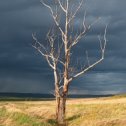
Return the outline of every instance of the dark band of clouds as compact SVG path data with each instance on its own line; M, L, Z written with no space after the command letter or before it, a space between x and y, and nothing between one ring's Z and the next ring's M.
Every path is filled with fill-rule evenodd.
M53 23L53 21L48 10L43 6L41 5L39 0L1 0L0 3L0 92L23 92L44 93L49 92L54 89L53 81L53 76L52 72L48 66L46 62L31 46L32 41L33 41L31 36L32 32L36 32L40 38L42 42L45 42L45 38L49 28ZM91 59L94 60L94 57L98 58L99 54L99 46L98 42L97 35L103 33L105 25L109 24L107 35L108 40L105 60L90 72L73 82L70 92L72 93L76 93L80 92L84 94L103 94L124 93L126 89L126 78L125 80L126 72L126 44L125 40L126 30L126 21L125 10L126 0L94 0L88 0L85 6L87 10L87 24L98 17L101 17L101 19L93 28L85 39L82 39L80 45L78 45L74 51L74 56L78 57L83 58L84 50L88 48ZM77 16L76 21L78 22L83 19L84 12L82 11L84 7ZM76 23L76 27L80 24Z

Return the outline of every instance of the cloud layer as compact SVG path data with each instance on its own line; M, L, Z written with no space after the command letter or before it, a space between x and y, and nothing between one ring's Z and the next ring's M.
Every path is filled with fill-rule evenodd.
M1 17L0 22L0 92L34 92L44 93L49 92L54 89L53 82L53 75L46 62L31 46L32 41L33 41L31 36L32 32L37 32L40 37L42 42L45 41L46 34L53 21L48 10L40 4L39 0L10 0L0 0L0 13ZM108 39L106 54L105 60L101 64L95 68L89 73L73 82L73 86L71 86L70 93L79 93L77 92L92 94L105 94L118 93L125 92L126 88L125 75L126 77L126 44L125 40L126 30L126 21L125 10L126 0L105 0L88 0L82 9L87 9L87 23L91 22L98 17L101 17L101 19L93 28L90 32L85 39L82 39L80 45L77 46L75 50L74 55L78 57L83 58L84 50L89 50L90 57L94 58L94 57L98 58L99 54L98 50L99 46L97 35L103 33L105 25L109 24L107 39ZM83 19L84 12L81 10L76 19L77 23ZM78 26L76 23L76 27Z

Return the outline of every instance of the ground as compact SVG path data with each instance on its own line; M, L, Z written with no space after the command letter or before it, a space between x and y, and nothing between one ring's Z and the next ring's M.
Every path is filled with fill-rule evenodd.
M109 98L105 98L77 99L68 99L67 104L66 121L68 126L126 126L126 97L107 97ZM56 125L55 116L55 101L53 100L44 100L42 101L1 101L0 104L0 126L58 126Z

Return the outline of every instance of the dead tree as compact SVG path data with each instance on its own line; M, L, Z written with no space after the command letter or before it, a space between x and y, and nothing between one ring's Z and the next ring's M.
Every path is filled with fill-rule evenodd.
M53 18L55 25L55 27L50 30L47 35L47 46L46 46L38 41L36 36L37 35L33 34L32 35L34 42L33 46L46 60L49 66L52 68L54 76L55 91L56 103L56 118L58 122L60 124L65 122L66 98L67 98L69 86L73 80L81 75L86 73L89 70L94 67L101 62L104 58L105 51L106 47L106 34L107 26L106 26L104 34L102 38L100 36L99 39L101 56L98 60L93 63L89 64L89 59L88 52L86 52L87 59L88 65L80 70L75 72L74 70L75 66L74 65L71 69L70 63L72 54L71 53L73 47L77 45L80 41L90 30L93 24L94 25L97 21L97 20L90 24L91 25L86 25L86 14L85 12L84 17L82 25L82 29L80 29L80 31L75 34L75 31L73 30L74 26L74 20L79 10L82 6L83 4L83 0L81 0L76 8L76 9L71 8L71 1L69 0L54 0L54 3L52 7L48 2L46 3L45 1L41 1L42 4L50 10L52 18ZM60 15L62 14L64 18L62 21ZM58 32L56 31L58 28Z

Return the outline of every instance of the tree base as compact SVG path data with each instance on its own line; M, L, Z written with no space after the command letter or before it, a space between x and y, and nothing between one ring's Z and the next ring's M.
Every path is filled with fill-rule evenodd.
M67 126L67 122L63 123L57 123L57 126Z

